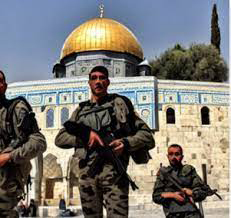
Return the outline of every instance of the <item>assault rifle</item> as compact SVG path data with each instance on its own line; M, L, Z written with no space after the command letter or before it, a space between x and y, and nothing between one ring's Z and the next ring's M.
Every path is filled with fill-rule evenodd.
M177 177L174 176L168 173L168 172L165 168L161 167L160 170L165 179L171 182L179 191L183 193L182 191L183 187L179 184L181 184ZM195 210L199 213L201 218L205 217L204 216L201 212L197 207L195 203L185 194L184 193L185 199L186 201L190 203Z
M180 191L182 191L183 187L180 185L181 183L177 177L170 174L168 172L165 168L162 167L161 170L161 172L165 179L169 181ZM221 200L222 200L221 196L215 192L217 192L217 189L211 189L209 185L207 183L207 178L204 177L204 186L201 188L206 192L207 196L212 196L214 194ZM197 207L195 203L191 201L189 197L186 195L185 194L186 200L187 202L191 203L192 207L198 211L200 215L201 218L204 218L203 208L202 207L202 203L200 202L199 206L199 210Z
M87 150L87 154L85 158L85 159L80 160L79 165L80 169L86 167L92 153L96 151L97 155L93 162L91 164L90 168L87 173L88 173L89 177L93 178L103 170L103 167L106 161L112 163L119 176L115 182L116 184L122 177L127 179L129 183L130 183L133 190L138 189L137 185L135 183L130 177L127 173L124 165L121 159L114 153L113 149L109 146L108 146L113 140L118 139L122 137L121 131L115 131L112 133L108 133L108 131L101 129L100 131L96 131L94 130L100 137L103 141L105 145L104 147L98 146L96 148ZM81 123L78 123L70 121L65 121L64 126L66 130L69 134L75 135L79 137L84 141L82 142L88 143L84 140L89 137L90 131L91 128ZM82 134L86 134L84 138L77 130L80 129Z
M118 183L118 182L122 177L127 179L131 186L133 190L138 189L138 187L135 183L130 177L127 173L123 163L122 162L118 156L114 153L113 148L112 148L109 146L108 146L112 141L116 139L116 137L112 134L114 133L106 134L107 133L104 134L97 132L103 141L105 145L104 147L99 146L96 148L97 156L93 162L92 163L89 170L87 172L90 177L93 178L102 171L104 163L107 162L111 162L113 165L119 176L115 182L115 184Z

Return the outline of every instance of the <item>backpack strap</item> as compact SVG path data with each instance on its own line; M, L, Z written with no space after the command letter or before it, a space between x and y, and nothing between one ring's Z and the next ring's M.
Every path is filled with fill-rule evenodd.
M128 116L129 124L128 121L121 126L122 132L123 132L128 135L130 134L128 133L134 134L137 130L133 122L132 122L136 115L134 109L134 108L131 102L127 97L116 94L115 93L115 97L121 98L119 99L122 100L127 107L128 111ZM148 146L144 144L145 145L141 148L135 151L130 152L130 154L132 158L136 164L144 164L148 163L149 160L153 158L151 156L149 152L150 149L152 149ZM119 117L121 117L122 113Z

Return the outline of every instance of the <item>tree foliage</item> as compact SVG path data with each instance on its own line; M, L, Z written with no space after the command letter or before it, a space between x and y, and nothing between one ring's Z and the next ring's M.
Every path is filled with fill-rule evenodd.
M219 52L213 45L195 44L192 45L187 49L178 44L174 48L170 48L158 57L150 61L150 64L152 68L152 75L153 75L160 79L188 80L199 81L210 81L219 82L226 81L228 76L228 69L227 65L224 60L220 55Z
M220 35L220 31L218 21L218 17L216 5L215 3L213 6L211 22L211 44L213 44L218 50L220 53L220 39L221 41Z

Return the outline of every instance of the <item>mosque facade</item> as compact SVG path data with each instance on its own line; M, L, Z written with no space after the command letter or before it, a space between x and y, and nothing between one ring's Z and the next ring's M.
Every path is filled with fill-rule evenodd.
M16 82L9 84L7 95L10 99L20 95L25 97L31 104L35 113L40 127L47 140L48 147L43 159L43 175L40 194L36 196L37 168L34 159L32 163L33 167L32 174L32 189L30 193L31 198L37 198L42 205L57 205L61 196L65 198L68 205L80 205L80 201L78 189L78 178L76 170L76 160L73 156L74 149L61 149L55 146L54 140L63 123L68 119L79 103L90 98L90 91L88 87L88 73L95 65L103 65L108 68L111 82L109 92L127 96L132 102L136 111L142 119L146 121L153 130L156 146L151 152L152 158L147 165L137 165L130 160L128 171L140 189L134 192L130 189L130 205L146 205L153 207L151 195L156 175L160 165L167 166L166 150L169 144L177 143L184 147L184 163L188 163L196 167L202 177L201 164L206 165L208 182L212 187L217 189L224 199L228 200L229 184L229 123L228 119L229 99L229 85L224 83L165 80L160 80L150 74L151 68L143 57L143 52L140 44L132 32L122 24L112 19L100 17L90 20L77 27L66 39L62 49L59 61L53 67L53 79L37 81ZM217 201L212 196L207 202Z

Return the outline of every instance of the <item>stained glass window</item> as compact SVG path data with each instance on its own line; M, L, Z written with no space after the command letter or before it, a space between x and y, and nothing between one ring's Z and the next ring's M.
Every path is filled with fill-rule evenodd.
M69 109L67 108L62 108L61 111L61 124L63 125L64 122L68 120L69 116Z
M54 127L54 110L53 109L49 109L46 114L46 127L49 128Z

